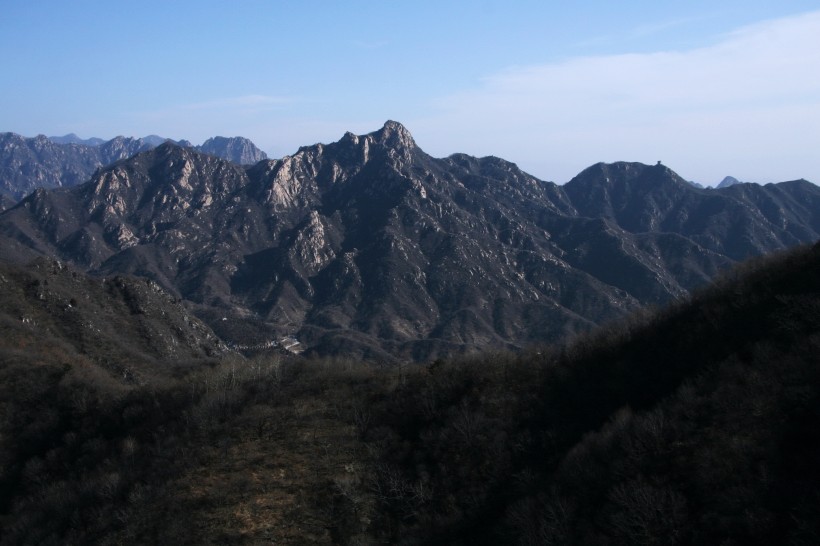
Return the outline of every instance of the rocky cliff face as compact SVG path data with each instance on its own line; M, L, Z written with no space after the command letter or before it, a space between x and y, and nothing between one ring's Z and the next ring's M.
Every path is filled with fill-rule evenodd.
M820 188L803 181L764 186L744 185L718 190L698 190L664 166L619 163L593 165L563 187L536 179L505 160L454 155L440 160L423 153L404 126L391 122L367 135L345 134L338 142L304 147L291 156L244 167L168 143L98 172L89 183L70 189L37 192L0 216L0 230L8 257L35 251L58 256L100 274L128 273L146 276L186 301L226 340L246 345L295 334L310 353L355 355L378 359L422 359L478 349L519 347L552 340L623 315L643 304L661 304L689 292L738 259L816 239L820 233Z
M13 133L1 133L0 138L0 192L15 202L38 187L49 188L72 186L87 181L89 177L100 164L99 155L95 148L74 144L58 145L43 136L27 139Z

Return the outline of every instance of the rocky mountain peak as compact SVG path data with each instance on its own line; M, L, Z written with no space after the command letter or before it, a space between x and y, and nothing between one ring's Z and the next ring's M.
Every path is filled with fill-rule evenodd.
M388 120L381 129L371 134L374 138L376 142L384 146L398 149L403 148L408 149L412 149L416 147L415 142L410 132L399 122Z
M367 134L358 136L348 132L337 142L333 149L339 149L342 155L357 162L362 166L375 157L380 157L388 159L392 166L398 170L412 161L412 155L418 151L415 141L409 131L400 123L393 121L387 121L381 129Z
M367 163L373 156L374 149L387 153L388 157L399 155L409 157L410 152L417 150L417 146L410 132L400 123L388 120L381 129L364 135L357 135L348 131L335 143L328 145L319 144L300 148L298 152L306 152L318 155L328 152L333 153L340 153L347 156L356 158L363 163Z
M90 216L103 222L107 229L137 214L139 218L151 216L152 220L162 222L177 221L187 215L199 216L216 200L246 183L244 171L232 162L201 153L194 149L180 146L170 140L157 147L150 149L127 160L98 171L92 178L90 183L80 187L79 191L85 191L88 199L86 207ZM116 247L124 247L118 239ZM145 225L134 228L139 232Z
M291 208L297 202L308 202L323 193L357 176L369 165L375 165L377 169L385 169L376 177L370 175L358 180L367 187L387 188L396 173L404 172L420 151L417 147L409 131L397 121L387 121L381 129L361 136L347 131L338 141L328 144L319 143L302 147L293 155L253 168L252 173L269 173L264 175L269 181L265 201ZM394 175L386 175L386 171L392 171Z

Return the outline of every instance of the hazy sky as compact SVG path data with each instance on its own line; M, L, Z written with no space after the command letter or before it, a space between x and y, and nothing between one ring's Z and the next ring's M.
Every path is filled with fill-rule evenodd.
M817 0L644 2L457 1L172 1L154 2L0 0L0 129L28 136L76 133L85 138L155 134L200 143L210 136L247 136L274 158L293 153L302 145L338 140L347 129L359 134L377 130L388 118L404 123L422 149L439 158L456 152L504 157L537 177L562 183L596 161L662 162L688 179L712 185L727 175L762 183L803 177L820 184L820 4Z

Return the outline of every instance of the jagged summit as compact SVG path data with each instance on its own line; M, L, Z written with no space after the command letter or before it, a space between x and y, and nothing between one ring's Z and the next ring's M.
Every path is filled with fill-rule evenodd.
M399 122L388 120L381 129L371 134L378 142L386 146L412 148L416 146L415 142L410 132Z
M392 120L387 120L383 126L381 131L396 132L401 132L409 134L409 132L404 125L399 122Z
M292 165L294 161L309 170L316 168L323 172L330 172L330 178L334 181L346 179L376 158L386 159L394 169L399 170L410 164L423 153L418 147L409 131L400 123L388 120L381 129L362 135L357 135L348 131L336 142L325 144L319 143L309 146L301 146L294 155L283 157L278 163L285 165Z
M335 143L328 145L318 144L311 146L301 146L298 151L308 151L317 147L321 151L327 146L339 145L344 146L360 146L366 142L368 147L375 144L382 148L403 149L416 149L417 146L409 130L399 122L387 120L381 129L362 135L358 135L348 131Z

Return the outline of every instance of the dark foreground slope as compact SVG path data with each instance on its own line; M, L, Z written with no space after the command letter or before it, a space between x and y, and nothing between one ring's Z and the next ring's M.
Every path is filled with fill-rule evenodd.
M129 383L90 358L42 338L1 337L0 486L0 544L129 543L261 544L266 543L551 544L814 544L820 531L818 420L820 416L820 246L750 263L675 307L590 334L568 345L519 356L497 354L412 368L373 369L348 361L227 360L195 367L168 364L147 383Z
M389 121L380 130L364 135L345 134L338 142L304 147L293 155L244 167L168 143L99 171L86 185L34 193L0 216L0 259L26 259L34 252L56 257L94 273L144 275L187 302L226 341L252 346L295 335L309 355L345 355L382 362L427 361L443 356L486 350L520 349L544 341L555 341L625 315L643 305L661 305L684 296L733 263L755 255L816 241L820 235L820 188L803 180L766 185L742 184L719 190L698 190L665 166L633 163L596 164L563 186L539 180L500 158L457 155L439 159L425 154L402 125Z
M215 335L171 296L149 280L129 277L91 278L59 261L38 259L23 267L0 263L0 505L0 544L76 544L93 542L94 528L104 528L117 518L117 500L153 476L160 480L167 468L146 446L154 438L157 447L168 441L182 410L190 400L191 392L178 392L173 377L188 374L191 369L206 370L231 354Z
M378 412L367 438L385 446L382 452L409 490L389 504L398 536L412 534L419 543L497 544L503 542L545 544L812 544L820 535L818 458L820 454L820 361L820 246L768 260L751 262L682 305L586 336L564 348L514 360L489 357L478 361L441 365L416 378Z

